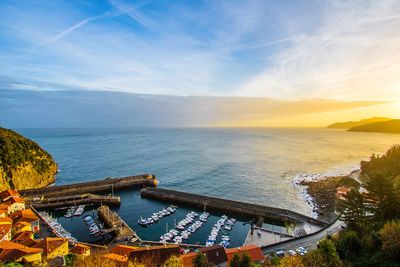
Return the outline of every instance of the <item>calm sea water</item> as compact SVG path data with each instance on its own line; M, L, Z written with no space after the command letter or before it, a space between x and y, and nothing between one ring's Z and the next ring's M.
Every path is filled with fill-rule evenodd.
M213 196L286 208L310 215L311 209L290 181L297 175L307 173L347 173L357 167L360 160L366 159L373 153L383 153L392 145L400 142L400 135L368 133L355 133L339 130L317 129L164 129L118 128L83 129L17 129L24 135L36 141L45 149L51 153L59 165L60 172L57 178L57 184L66 184L108 177L115 177L146 173L155 174L160 182L159 186L172 189ZM134 190L121 192L122 204L118 211L122 218L144 238L157 240L166 227L166 223L173 225L174 217L172 216L149 228L139 228L136 222L141 216L147 216L161 208L167 204L140 198L138 192ZM74 223L66 223L65 227L79 238L86 239L87 229L80 218L74 218ZM191 237L191 242L203 242L211 229L211 225L219 214L215 214L208 224ZM249 225L237 224L234 243L243 242ZM180 208L174 218L179 221L189 209ZM245 222L247 218L238 218Z

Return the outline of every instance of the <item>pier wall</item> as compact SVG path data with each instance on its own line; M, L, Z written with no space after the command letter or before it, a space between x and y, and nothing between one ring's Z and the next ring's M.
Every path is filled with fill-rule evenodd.
M63 207L73 206L85 204L96 204L100 205L104 204L111 205L120 205L121 201L119 196L104 196L92 194L86 194L82 195L75 195L60 197L53 197L40 200L32 202L31 205L39 209L50 209L54 208Z
M199 195L160 188L145 188L141 190L141 197L150 198L163 201L194 206L201 209L213 210L246 216L252 218L257 218L261 217L285 222L302 223L309 223L323 227L327 225L328 223L321 221L315 219L293 211L272 207L224 199Z
M92 181L80 183L65 185L45 187L46 188L32 189L20 190L19 193L24 197L43 197L41 196L49 197L53 196L55 197L72 195L76 195L88 193L109 192L115 190L131 188L136 187L144 187L155 186L157 183L156 176L149 174L143 174L143 175L123 177L119 178L108 178L101 180Z

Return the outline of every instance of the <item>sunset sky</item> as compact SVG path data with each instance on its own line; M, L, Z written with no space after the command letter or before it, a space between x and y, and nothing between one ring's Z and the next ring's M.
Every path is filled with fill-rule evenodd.
M400 0L369 1L214 1L122 1L118 0L98 1L12 1L2 0L0 7L0 124L7 127L126 126L199 126L316 127L343 120L355 120L375 116L400 117Z

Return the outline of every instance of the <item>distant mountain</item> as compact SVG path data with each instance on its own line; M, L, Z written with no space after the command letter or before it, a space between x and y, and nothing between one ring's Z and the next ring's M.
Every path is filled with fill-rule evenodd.
M389 121L379 122L363 125L350 128L348 131L357 132L371 132L392 133L399 133L400 135L400 119L394 119Z
M389 121L393 119L389 118L381 117L371 117L373 118L365 119L364 119L360 121L354 121L340 122L334 123L328 126L327 127L327 128L344 129L349 129L355 127L369 124L373 123Z

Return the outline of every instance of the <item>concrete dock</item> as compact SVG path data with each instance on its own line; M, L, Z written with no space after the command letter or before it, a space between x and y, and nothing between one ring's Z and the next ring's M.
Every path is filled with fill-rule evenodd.
M258 220L259 218L263 218L283 222L288 222L297 224L302 223L307 223L314 226L318 229L327 225L328 223L314 219L305 215L289 210L266 206L218 198L199 195L160 188L145 188L141 190L141 196L158 200L193 206L202 209L219 211L244 216Z
M51 209L61 207L75 206L79 205L94 204L103 205L101 204L114 205L120 205L121 201L119 196L106 196L91 194L84 194L80 195L75 195L60 197L42 198L38 200L34 200L30 199L29 204L38 209Z
M64 196L77 195L91 193L108 192L112 192L115 190L142 187L156 186L157 182L156 177L150 174L143 174L143 175L123 177L119 178L108 178L101 180L65 185L45 187L46 188L32 189L20 190L19 193L25 198L40 198L44 196L47 197L57 197Z
M141 242L141 240L134 230L129 227L123 220L123 219L118 216L118 214L110 210L108 206L104 205L102 205L97 209L99 218L109 227L106 231L107 232L113 232L117 235L113 241L115 243L119 243L128 241L132 239L132 238L136 238L137 242Z

